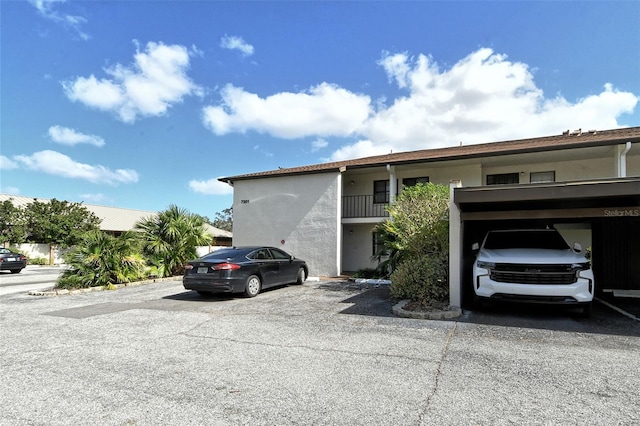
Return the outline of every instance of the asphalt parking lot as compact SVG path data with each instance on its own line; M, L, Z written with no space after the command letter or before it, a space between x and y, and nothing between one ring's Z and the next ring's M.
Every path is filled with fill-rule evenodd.
M142 286L54 297L34 297L23 293L0 296L0 425L44 424L51 425L103 424L113 425L192 424L241 425L306 424L328 425L553 424L640 424L640 323L598 302L592 318L586 319L560 309L539 311L497 307L480 312L466 311L459 319L447 321L416 320L393 317L387 287L323 281L272 289L252 299L217 296L205 299L183 289L179 280Z

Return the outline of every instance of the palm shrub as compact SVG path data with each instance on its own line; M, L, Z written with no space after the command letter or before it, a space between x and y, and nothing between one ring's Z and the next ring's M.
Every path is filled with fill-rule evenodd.
M385 245L389 250L391 265L391 291L394 297L410 299L426 305L431 300L441 301L448 298L449 225L449 190L447 186L430 183L422 184L404 188L395 201L388 207L389 219L378 226L378 230L385 240Z
M135 228L139 231L139 237L142 244L143 253L146 257L149 264L153 269L155 274L161 277L176 275L183 273L184 264L191 259L197 258L196 247L209 244L212 240L211 236L207 234L203 227L204 221L201 216L190 213L184 209L171 205L168 209L161 212L156 215L145 218L136 223Z
M59 288L85 288L97 286L111 286L115 284L131 282L145 277L145 261L139 250L137 240L132 232L127 232L117 237L112 236L100 231L89 231L83 235L81 242L65 255L65 263L69 266L61 275L56 285Z

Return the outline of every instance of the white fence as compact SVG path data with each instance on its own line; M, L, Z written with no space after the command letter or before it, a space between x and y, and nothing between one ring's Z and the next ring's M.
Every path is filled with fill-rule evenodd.
M15 246L20 252L26 255L30 259L42 258L45 259L47 264L59 265L64 264L63 255L70 249L63 249L54 246L52 251L51 245L47 244L26 243ZM199 257L219 249L224 248L224 246L202 246L195 249Z

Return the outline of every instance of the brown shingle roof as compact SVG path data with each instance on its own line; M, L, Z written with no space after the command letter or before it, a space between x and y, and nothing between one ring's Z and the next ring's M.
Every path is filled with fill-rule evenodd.
M461 146L387 154L337 162L325 163L253 173L219 178L220 181L229 183L238 180L243 180L300 174L332 172L354 168L379 166L389 164L394 165L424 162L432 162L459 159L558 150L585 147L613 145L628 142L640 142L640 127L633 127L602 131L566 132L561 135Z

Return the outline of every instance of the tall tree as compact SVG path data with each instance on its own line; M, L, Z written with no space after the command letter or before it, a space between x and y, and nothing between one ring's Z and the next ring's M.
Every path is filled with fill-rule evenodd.
M211 224L215 227L227 231L232 232L233 226L233 207L228 207L230 208L225 209L220 212L217 212L214 220Z
M203 218L171 204L168 209L157 214L143 219L136 223L135 228L141 232L140 236L143 246L143 252L147 257L150 264L156 267L158 276L169 276L182 273L185 262L197 257L196 247L206 245L212 240L212 236L206 233L203 226L204 222Z
M11 200L5 200L0 205L0 244L7 243L19 244L25 241L27 234L23 209L16 207Z
M69 247L81 242L84 232L98 230L101 220L80 203L73 203L65 201L60 201L54 198L47 202L34 201L27 206L24 211L27 230L29 234L28 241L40 243L47 243L64 247Z

